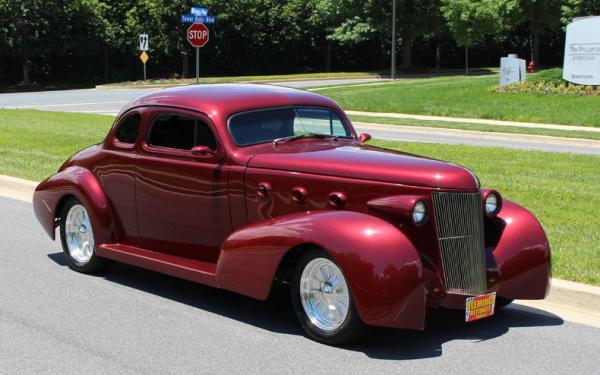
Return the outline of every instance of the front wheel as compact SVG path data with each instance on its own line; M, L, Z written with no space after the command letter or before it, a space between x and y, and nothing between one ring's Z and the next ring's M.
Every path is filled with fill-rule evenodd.
M291 296L295 312L307 336L317 341L331 345L338 345L347 343L359 337L364 331L365 327L356 310L353 299L344 275L341 270L330 256L326 252L317 249L306 252L297 264L294 272L291 289Z
M71 197L64 205L62 209L60 221L60 233L63 250L70 268L83 273L95 273L104 270L110 266L112 262L108 260L95 255L95 238L90 216L87 209L78 199Z

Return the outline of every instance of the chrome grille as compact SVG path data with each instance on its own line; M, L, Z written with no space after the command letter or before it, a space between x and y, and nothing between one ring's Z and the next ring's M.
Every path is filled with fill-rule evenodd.
M477 295L485 293L487 287L485 263L483 212L481 197L480 193L457 193L433 192L432 196L436 227L447 292L466 295Z

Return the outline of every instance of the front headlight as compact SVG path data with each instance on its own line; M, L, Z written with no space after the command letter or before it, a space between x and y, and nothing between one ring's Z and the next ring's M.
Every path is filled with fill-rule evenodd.
M492 216L493 216L497 214L499 210L499 200L498 196L494 193L490 193L486 198L485 203L485 210L487 215Z
M412 213L412 218L415 225L424 225L427 220L427 208L424 202L420 201L414 205Z

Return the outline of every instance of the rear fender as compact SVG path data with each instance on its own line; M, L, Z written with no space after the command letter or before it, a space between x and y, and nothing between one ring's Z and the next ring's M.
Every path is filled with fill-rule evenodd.
M81 167L69 167L41 182L34 191L33 204L35 214L44 229L52 239L55 239L56 218L60 215L60 206L66 197L72 195L81 201L90 213L96 244L109 243L115 241L113 221L109 204L102 188L95 176L88 170Z
M423 283L423 269L418 253L410 241L398 228L383 220L369 215L347 211L318 211L284 216L253 224L236 231L224 243L217 268L217 283L219 287L260 299L266 299L269 295L275 274L282 259L289 250L303 244L309 244L320 247L329 253L339 265L347 280L361 318L367 324L400 328L423 329L425 314L425 289Z
M492 253L499 275L499 282L498 295L510 299L544 299L548 292L551 273L551 259L549 241L539 221L526 209L513 202L504 200L502 209L498 217L502 228L496 247Z

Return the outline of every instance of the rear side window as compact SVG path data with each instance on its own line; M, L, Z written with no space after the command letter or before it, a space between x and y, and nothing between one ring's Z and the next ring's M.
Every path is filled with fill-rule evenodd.
M190 150L196 146L204 145L216 150L216 140L209 126L205 123L197 119L193 118L176 115L159 115L150 128L147 141L149 145L153 146L185 150Z
M141 120L141 116L138 114L133 114L125 119L119 126L116 136L117 140L123 143L131 144L135 143L137 136Z

